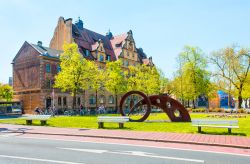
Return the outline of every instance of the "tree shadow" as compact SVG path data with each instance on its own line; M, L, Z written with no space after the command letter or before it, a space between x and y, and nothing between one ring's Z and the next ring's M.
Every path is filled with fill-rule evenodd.
M130 130L132 129L128 127L124 127L122 128L117 127L105 126L107 127L104 126L103 128L97 128L100 129L115 130Z

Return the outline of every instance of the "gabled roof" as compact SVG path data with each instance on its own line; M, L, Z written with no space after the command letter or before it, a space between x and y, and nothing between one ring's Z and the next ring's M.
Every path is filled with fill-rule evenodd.
M59 50L56 50L46 47L40 45L40 46L36 44L28 43L30 42L25 41L22 46L19 50L15 57L14 56L13 62L15 61L18 56L19 56L21 51L24 47L28 45L29 46L30 46L36 50L38 54L39 55L48 57L53 58L59 58L59 55L63 52Z
M115 54L117 59L118 59L118 58L120 55L122 51L122 48L125 43L125 40L127 37L128 36L127 33L123 33L123 34L112 37L110 41Z
M102 40L105 51L106 54L110 55L111 59L111 61L115 61L116 60L116 56L115 55L110 41L108 37L92 31L85 28L81 29L78 29L76 25L73 24L72 27L72 32L73 38L74 38L76 43L77 43L79 47L86 49L90 51L92 51L96 50L97 46L99 40Z
M55 58L59 58L60 54L64 51L57 50L42 46L43 45L39 45L30 43L29 44L33 47L43 56L51 57Z

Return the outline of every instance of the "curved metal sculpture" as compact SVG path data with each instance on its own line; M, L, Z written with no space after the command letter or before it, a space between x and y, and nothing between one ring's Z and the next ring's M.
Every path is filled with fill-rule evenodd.
M128 116L132 113L133 113L135 109L145 105L147 106L143 109L144 113L140 116L137 116L137 118L130 118L130 121L135 122L141 122L146 120L150 114L151 112L151 105L153 105L162 109L168 116L172 122L190 122L191 120L190 116L188 112L184 106L176 100L175 100L167 95L158 95L146 96L143 92L137 91L130 91L125 94L122 98L120 102L120 111L121 115L125 116L126 115L123 109L123 105L124 105L126 99L132 95L138 95L142 97L144 99L142 99L135 104L133 100L131 98L129 105L129 109Z

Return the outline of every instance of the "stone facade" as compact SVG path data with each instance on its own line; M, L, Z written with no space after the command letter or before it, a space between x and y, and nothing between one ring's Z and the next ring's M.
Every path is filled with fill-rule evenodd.
M123 68L125 69L130 65L144 64L149 65L153 65L151 56L148 58L141 48L137 48L134 40L132 31L131 30L123 34L115 36L109 31L106 35L102 35L84 28L83 23L80 19L73 25L71 18L65 20L63 17L60 17L52 38L50 43L50 47L44 47L40 41L36 44L25 42L13 60L13 88L15 97L23 102L24 113L32 113L35 107L46 108L54 104L57 109L64 109L71 108L72 106L73 99L70 93L62 92L58 89L53 89L54 77L60 70L60 65L59 57L62 52L64 43L70 43L74 42L78 44L79 51L86 59L95 61L101 69L105 68L106 62L109 61L114 61L120 59L123 61ZM103 90L97 92L97 101L96 98L96 93L90 90L88 90L76 96L76 105L79 109L80 104L82 104L86 107L92 109L96 109L96 106L104 105L110 111L114 110L115 106L115 96L108 92ZM118 100L120 101L121 96L118 96Z

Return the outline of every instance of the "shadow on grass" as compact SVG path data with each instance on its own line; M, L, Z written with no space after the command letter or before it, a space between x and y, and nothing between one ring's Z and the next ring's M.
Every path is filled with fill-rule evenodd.
M103 128L99 128L97 129L102 129L115 130L131 130L131 128L127 127L121 128L117 127L113 127L107 126Z
M234 136L248 136L244 133L233 133L229 134L228 132L206 132L202 131L201 133L196 133L199 134L204 134L217 135L221 135Z

